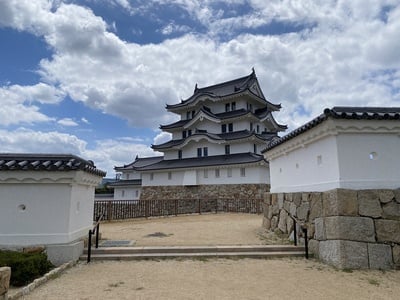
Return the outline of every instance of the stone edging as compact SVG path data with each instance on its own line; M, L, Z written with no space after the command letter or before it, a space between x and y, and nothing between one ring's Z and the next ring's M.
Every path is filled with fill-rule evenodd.
M58 275L65 271L65 270L74 266L77 264L77 261L72 261L65 263L60 266L53 269L47 273L42 277L36 279L31 283L21 288L15 293L11 295L8 296L8 300L12 300L19 299L19 298L28 294L38 287L50 280L54 278Z

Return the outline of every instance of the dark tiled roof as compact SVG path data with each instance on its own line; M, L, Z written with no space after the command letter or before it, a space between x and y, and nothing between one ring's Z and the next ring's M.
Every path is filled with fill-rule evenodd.
M400 107L334 107L330 109L326 108L322 114L305 124L286 135L278 139L273 140L267 147L263 152L265 152L297 136L307 131L316 126L324 121L329 118L340 119L367 120L400 120Z
M165 160L158 163L144 167L139 169L141 171L147 171L184 168L204 167L211 166L228 165L239 164L254 163L262 161L265 161L262 155L258 155L253 153L238 153L240 154L220 155L217 156L199 157L183 159Z
M97 169L93 162L88 160L85 160L77 156L69 154L31 154L3 153L0 156L0 171L73 171L80 170L99 176L103 177L107 174L104 171Z
M262 101L264 101L270 105L274 110L278 110L281 108L280 104L273 104L269 102L265 99L264 95L259 96L250 91L250 87L257 79L254 69L250 75L236 79L213 85L201 88L196 87L192 96L185 100L182 100L180 103L166 106L167 109L171 109L183 107L195 100L198 96L205 95L209 96L211 98L220 98L248 91Z
M128 170L135 170L138 168L156 163L162 160L163 158L163 156L155 156L153 157L149 157L141 158L137 157L132 163L122 166L113 168L117 171Z
M261 134L257 134L253 131L246 130L238 131L216 134L205 132L199 132L195 133L190 136L186 137L185 139L171 140L165 143L157 145L152 145L152 148L155 150L167 149L182 144L187 139L196 136L202 135L207 137L213 140L229 141L247 138L253 136L260 139L265 140L269 139L277 134L273 133Z
M127 186L137 185L141 185L142 181L141 179L136 179L132 180L120 180L111 184L107 185L110 187Z

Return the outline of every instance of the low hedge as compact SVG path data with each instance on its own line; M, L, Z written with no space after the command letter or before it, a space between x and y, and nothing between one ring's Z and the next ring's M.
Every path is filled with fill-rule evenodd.
M4 250L6 251L0 250L0 267L5 266L11 267L11 275L10 284L14 286L22 286L27 284L31 282L35 279L42 276L54 267L51 262L47 261L47 255L44 253L26 253Z

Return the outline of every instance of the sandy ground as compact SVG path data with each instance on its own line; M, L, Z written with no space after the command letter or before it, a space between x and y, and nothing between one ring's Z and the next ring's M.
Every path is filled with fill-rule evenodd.
M100 225L100 231L103 239L118 240L134 240L136 246L149 246L216 245L277 244L288 243L287 239L281 239L272 234L268 234L261 228L262 220L262 215L246 214L204 214L202 215L187 215L175 217L158 218L150 219L139 219L128 221L117 221L104 223Z
M23 299L82 299L250 299L400 299L400 271L388 271L352 270L340 271L312 260L298 259L210 259L200 258L184 260L158 260L93 262L89 264L82 262L35 290ZM137 240L136 245L190 245L255 244L276 243L277 239L262 235L260 215L231 214L186 216L146 220L137 220L102 224L100 229L104 238L125 240L130 239Z
M104 262L80 263L60 276L35 290L23 299L87 299L245 299L400 299L400 271L385 272L377 271L357 271L349 272L339 271L311 260L299 259L283 259L267 260L245 259L234 260L218 259L209 260L172 260L152 261Z

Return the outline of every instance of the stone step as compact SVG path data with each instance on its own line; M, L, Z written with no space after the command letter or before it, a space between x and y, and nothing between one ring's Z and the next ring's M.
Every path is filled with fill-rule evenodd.
M136 253L114 254L91 254L91 260L130 260L153 259L172 259L181 258L196 259L219 258L272 258L295 257L304 257L304 251L294 251L290 252L284 251L276 251L272 252L211 252L189 253ZM82 255L79 260L87 260L87 255Z
M304 247L289 245L225 245L221 246L154 246L132 247L106 247L92 248L91 260L123 260L146 259L186 258L235 258L233 257L242 258L246 257L257 258L297 257L304 257ZM87 260L87 249L85 249L83 254L79 260Z
M92 254L139 254L162 253L209 253L232 252L238 252L236 253L245 252L293 252L304 251L304 247L300 247L291 245L234 245L230 246L225 245L221 246L161 246L157 247L153 246L133 247L106 247L92 248ZM87 249L85 249L83 254L87 254Z

